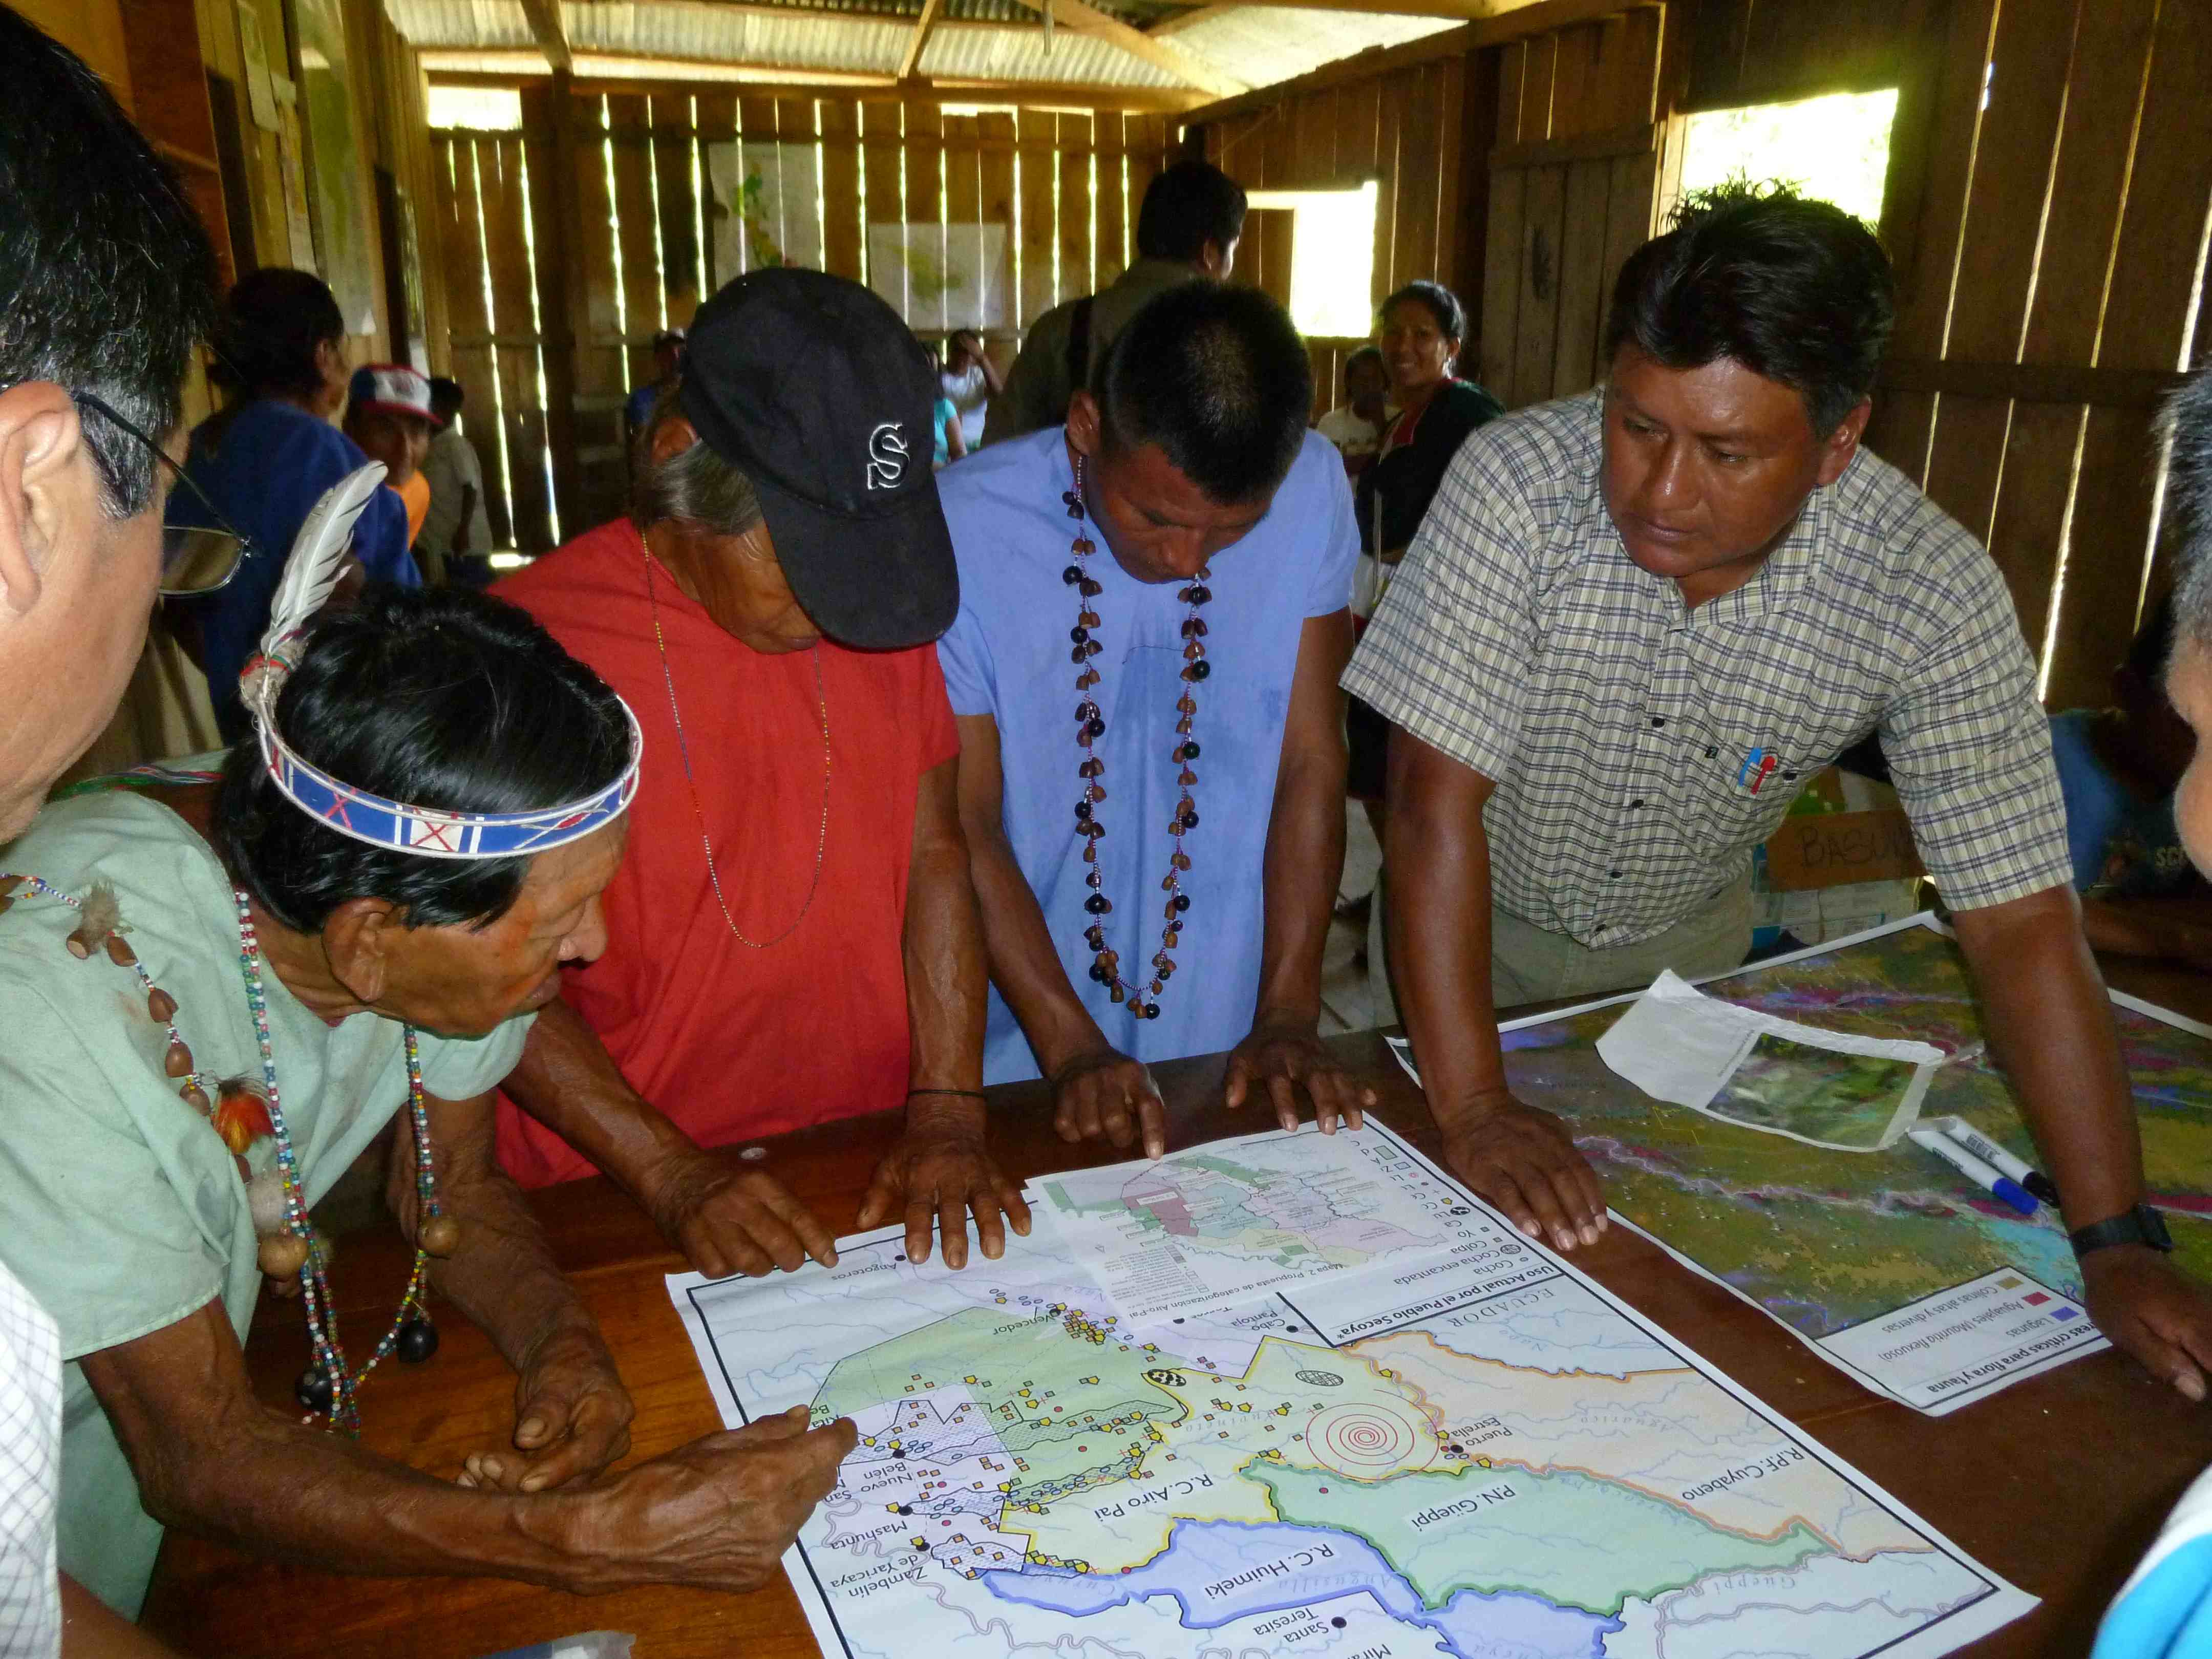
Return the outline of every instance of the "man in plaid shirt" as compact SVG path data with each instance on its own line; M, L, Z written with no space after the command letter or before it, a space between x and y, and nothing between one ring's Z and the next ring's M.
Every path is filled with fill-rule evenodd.
M1462 448L1342 684L1390 718L1388 947L1400 1003L1453 1169L1523 1228L1565 1249L1595 1241L1606 1221L1600 1184L1559 1121L1509 1094L1495 1023L1498 1006L1645 985L1664 967L1693 976L1736 966L1749 948L1748 861L1807 778L1868 732L1879 731L1923 857L1942 893L1981 994L1991 1040L2063 1195L2092 1312L2106 1334L2194 1401L2212 1366L2212 1297L2166 1262L2166 1239L2144 1195L2129 1082L2070 884L2063 814L2031 660L2004 586L1988 553L1904 477L1858 446L1894 307L1888 262L1866 227L1827 204L1738 190L1701 203L1626 262L1612 301L1603 388L1491 423Z

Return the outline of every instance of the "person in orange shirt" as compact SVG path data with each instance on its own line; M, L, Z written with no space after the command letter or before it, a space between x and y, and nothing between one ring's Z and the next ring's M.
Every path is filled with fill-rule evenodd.
M412 546L421 530L430 504L430 486L421 471L434 429L443 424L433 412L428 380L407 365L382 364L362 367L351 376L343 429L369 458L384 462L387 469L386 484L398 494L406 507L409 546Z

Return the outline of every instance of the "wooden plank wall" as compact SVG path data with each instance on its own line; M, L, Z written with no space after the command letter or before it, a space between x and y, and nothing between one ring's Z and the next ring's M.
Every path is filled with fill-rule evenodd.
M1480 379L1510 408L1584 391L1600 377L1598 348L1613 282L1626 258L1650 234L1661 131L1654 120L1662 14L1648 9L1565 29L1496 49L1496 128L1489 160L1488 230L1484 243Z
M1006 226L1006 325L988 331L993 354L1009 362L1022 330L1052 306L1110 283L1133 256L1135 209L1177 137L1167 115L1022 110L947 116L935 102L775 99L702 88L696 92L569 97L566 131L556 130L549 94L530 94L524 131L435 133L434 223L425 226L425 259L439 262L451 313L450 362L471 397L464 423L483 462L489 507L499 543L537 552L622 512L627 477L620 415L629 389L653 377L650 339L661 327L686 325L704 295L739 272L717 270L710 146L734 139L790 147L793 182L811 179L804 152L820 170L817 200L788 190L779 229L783 245L819 246L826 270L866 282L867 226L873 223ZM566 172L566 194L549 186Z
M1377 303L1407 281L1426 277L1462 289L1458 232L1464 188L1463 111L1469 59L1456 55L1385 70L1364 78L1291 93L1280 100L1207 127L1207 155L1249 190L1342 189L1374 179L1378 192L1371 298ZM1253 213L1239 252L1236 275L1288 304L1292 215L1285 210ZM1314 338L1307 342L1313 360L1316 414L1336 402L1344 358L1367 341L1363 338Z
M1664 8L1647 7L1520 41L1394 67L1286 94L1206 126L1209 156L1249 189L1311 189L1379 182L1371 297L1377 303L1409 280L1442 281L1461 296L1472 320L1462 366L1511 402L1530 402L1592 383L1598 299L1625 255L1646 233L1653 175L1653 101ZM1287 300L1291 214L1255 213L1239 254L1239 276ZM1317 413L1337 400L1344 360L1364 338L1311 339Z
M2212 104L2202 94L2212 68L2212 9L2184 0L1954 0L1936 84L1913 262L1905 274L1899 322L1869 441L1990 546L2011 588L2027 639L2042 660L2051 707L2105 702L2111 672L2131 639L2144 593L2155 588L2160 457L2154 426L2156 400L2178 372L2202 356L2200 271L2212 194Z

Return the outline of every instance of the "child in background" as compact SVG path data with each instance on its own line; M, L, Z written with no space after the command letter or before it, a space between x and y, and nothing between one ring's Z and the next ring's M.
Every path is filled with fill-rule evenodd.
M398 492L406 507L408 542L411 547L423 524L430 503L430 485L422 471L434 428L442 424L433 413L429 380L410 366L385 364L362 367L351 376L343 429L366 455L386 465L386 485Z
M963 458L969 453L959 412L952 399L940 392L935 401L933 413L933 465L940 471L951 461Z
M1343 459L1347 477L1355 479L1375 460L1389 413L1387 406L1388 380L1381 349L1370 345L1360 348L1346 359L1343 370L1344 404L1323 415L1316 424L1317 431L1337 448Z
M2084 932L2094 947L2118 954L2172 960L2212 971L2212 890L2193 868L2182 845L2174 813L2174 790L2194 751L2194 737L2165 693L2164 681L2173 635L2173 605L2170 596L2152 607L2113 680L2115 707L2071 710L2051 717L2051 741L2066 810L2074 884L2081 898Z

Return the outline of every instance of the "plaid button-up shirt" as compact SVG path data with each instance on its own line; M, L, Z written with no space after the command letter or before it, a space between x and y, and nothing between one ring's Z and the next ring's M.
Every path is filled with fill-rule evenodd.
M2033 671L2006 587L1985 550L1893 468L1862 450L1836 484L1818 491L1752 582L1690 610L1675 586L1631 562L1601 491L1601 391L1493 421L1460 450L1342 683L1406 731L1496 781L1486 814L1495 902L1534 924L1596 948L1635 944L1684 919L1738 879L1810 775L1877 728L1923 859L1952 908L1985 908L2069 881L2063 812Z
M0 1659L53 1659L59 1648L60 1626L56 1530L62 1407L59 1339L54 1323L4 1266L0 1266Z

